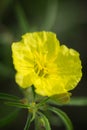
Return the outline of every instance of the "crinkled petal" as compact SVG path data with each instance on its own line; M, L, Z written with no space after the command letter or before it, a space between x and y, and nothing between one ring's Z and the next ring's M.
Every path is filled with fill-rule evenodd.
M15 67L15 68L17 71L23 73L21 74L26 74L30 73L31 70L32 72L34 59L32 54L28 49L25 45L24 47L24 44L21 42L15 42L17 43L13 43L12 46L12 51L13 63Z
M56 61L58 68L58 73L57 71L58 78L59 76L61 80L59 81L62 82L62 83L64 87L67 91L71 90L76 87L77 84L80 80L82 76L82 72L81 70L82 66L81 65L81 61L79 57L79 53L73 49L70 49L68 48L64 45L62 45L60 49L60 53L59 51L58 56Z
M43 32L26 33L26 34L22 36L24 44L28 47L27 48L31 49L32 52L37 51L38 53L47 54L48 58L52 58L52 57L57 55L59 47L59 41L57 39L55 34L51 32L47 32L43 31Z
M34 83L36 90L37 93L44 96L50 96L62 93L65 93L66 92L66 88L65 90L61 82L59 85L61 86L58 86L58 79L56 79L52 77L50 78L45 78L47 79L43 78L40 79L39 77L37 80L36 79Z

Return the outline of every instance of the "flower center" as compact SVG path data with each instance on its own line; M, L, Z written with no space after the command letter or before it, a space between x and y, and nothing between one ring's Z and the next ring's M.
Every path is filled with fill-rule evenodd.
M45 79L48 75L48 72L46 67L41 67L37 64L34 65L34 70L36 74L40 77L45 77Z

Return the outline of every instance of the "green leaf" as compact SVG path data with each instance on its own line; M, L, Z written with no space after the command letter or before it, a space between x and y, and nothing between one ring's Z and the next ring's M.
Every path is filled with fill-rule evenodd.
M42 118L43 124L46 130L51 130L51 128L49 122L47 118L43 113L39 112L38 113Z
M87 97L73 97L75 98L71 98L70 102L67 104L65 105L70 106L86 106L87 104Z
M19 23L19 25L21 28L23 32L24 33L29 31L30 27L29 26L28 19L27 19L24 11L19 2L17 2L15 10L16 11L17 19Z
M8 94L4 93L0 93L0 99L3 100L8 101L6 100L12 101L16 101L16 102L20 100L20 98L19 97Z
M71 121L67 115L66 113L59 109L54 107L49 106L48 109L58 115L64 123L66 127L66 130L73 130L73 126Z
M30 125L33 120L35 119L35 115L33 114L32 116L31 113L29 113L27 119L26 124L24 128L24 130L29 130Z
M5 115L2 116L4 117L0 117L0 127L2 127L10 123L16 118L18 114L20 109L15 109L9 112ZM4 108L3 107L3 109L4 109ZM0 111L1 111L1 110L0 109Z
M46 3L47 7L46 8L45 16L44 16L42 21L43 21L41 26L41 30L42 29L50 30L53 26L55 22L57 14L58 4L57 5L58 1L59 0L53 0L55 1L51 0L48 0Z
M14 106L20 108L29 108L31 106L29 105L20 103L14 102L5 102L6 105Z
M0 93L0 99L3 100L4 100L4 104L11 106L14 106L20 108L29 108L29 104L25 104L21 103L21 101L19 97L7 94L3 93Z

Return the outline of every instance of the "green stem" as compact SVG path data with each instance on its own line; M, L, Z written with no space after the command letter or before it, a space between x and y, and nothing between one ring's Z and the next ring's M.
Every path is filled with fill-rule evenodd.
M31 112L33 113L28 113L28 115L25 127L24 126L24 130L29 130L30 125L33 120L34 120L36 115L35 111Z
M24 93L25 97L28 101L30 103L35 101L35 97L34 90L33 86L30 87L24 90Z
M29 130L30 125L32 121L32 117L31 114L28 114L28 115L25 127L24 126L24 130Z
M35 122L35 130L39 130L38 126L39 122L38 124L38 118L36 114L35 120L34 124Z

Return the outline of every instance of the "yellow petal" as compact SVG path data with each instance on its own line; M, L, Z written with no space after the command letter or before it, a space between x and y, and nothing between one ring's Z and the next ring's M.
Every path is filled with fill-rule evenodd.
M12 46L12 51L13 63L15 67L15 69L19 72L26 74L30 72L30 67L32 70L33 66L33 62L34 62L32 53L30 52L26 46L23 46L25 45L21 42L15 42L17 43L13 43Z
M40 51L43 55L45 52L47 54L49 58L51 58L55 55L56 56L58 52L59 46L59 42L56 37L56 34L55 34L51 32L47 32L43 31L41 32L27 33L26 34L22 36L24 44L28 47L26 48L28 48L32 50L32 52L36 51L40 53Z
M52 77L48 78L44 79L46 78L37 78L34 82L34 83L36 90L35 89L36 93L37 93L44 96L50 96L62 93L65 93L66 91L63 87L62 83L60 81L59 85L61 86L58 86L58 79Z
M16 81L16 84L17 82L19 86L23 88L31 87L32 84L31 77L30 75L22 75L21 73L17 73L15 77Z
M81 65L81 61L79 57L79 53L73 49L70 49L68 48L64 45L62 45L60 49L60 53L59 51L58 56L56 62L58 67L58 71L57 75L60 77L61 81L62 82L64 87L67 91L71 90L76 87L77 84L80 80L82 76L82 70L81 72L82 67Z

